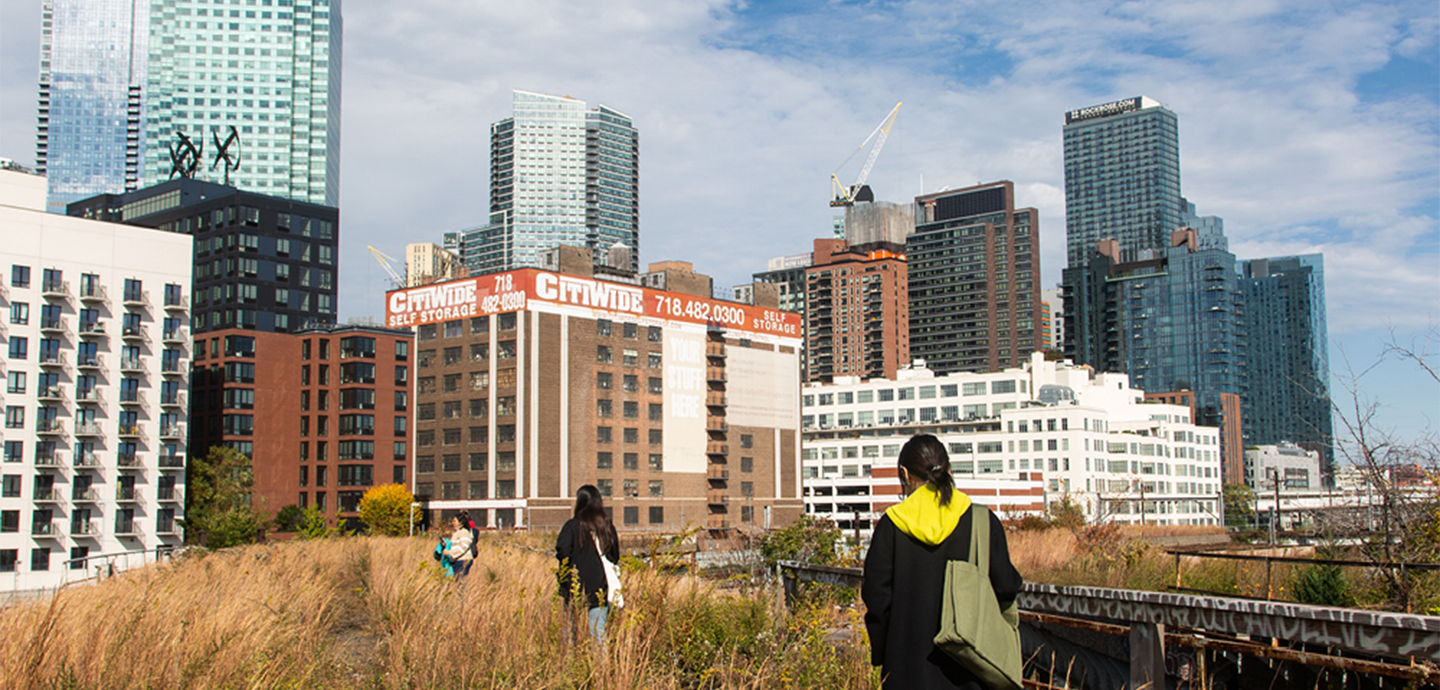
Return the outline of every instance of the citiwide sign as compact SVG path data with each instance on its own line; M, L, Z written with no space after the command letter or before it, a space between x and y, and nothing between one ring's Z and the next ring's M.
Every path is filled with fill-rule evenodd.
M404 328L525 309L572 313L576 309L590 311L592 318L610 318L621 315L659 320L696 323L789 338L800 338L801 317L796 314L731 302L530 269L513 271L387 292L385 324L393 328Z

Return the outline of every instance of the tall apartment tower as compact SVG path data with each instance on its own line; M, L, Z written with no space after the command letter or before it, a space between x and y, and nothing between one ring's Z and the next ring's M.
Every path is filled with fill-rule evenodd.
M149 4L148 71L144 101L143 185L150 186L171 178L171 148L182 134L203 148L200 176L256 193L330 206L338 205L339 179L342 27L341 0L247 0L247 4L222 4L196 0L153 0ZM230 153L239 153L239 168L230 173L227 181L220 168L211 166L218 148L227 138L233 125L241 143L229 146Z
M335 323L338 277L338 210L332 207L254 193L203 181L181 178L126 194L106 194L72 203L66 211L71 215L156 228L194 236L193 330L197 333L232 328L290 333L308 325Z
M1240 288L1245 297L1245 330L1248 340L1246 388L1248 444L1255 445L1275 445L1288 441L1320 454L1322 472L1328 485L1334 472L1333 425L1329 392L1328 335L1325 300L1323 257L1319 253L1243 261Z
M102 193L128 191L137 188L140 179L142 112L149 34L149 4L132 0L43 0L42 9L37 135L35 161L38 172L48 177L47 210L62 214L68 202Z
M1221 445L1228 464L1242 460L1240 428L1246 422L1225 396L1243 396L1246 380L1246 342L1244 298L1238 284L1237 262L1216 219L1204 229L1182 228L1172 233L1169 250L1147 253L1142 261L1118 262L1116 241L1101 242L1101 252L1083 266L1067 268L1063 271L1062 290L1067 314L1065 356L1100 371L1128 373L1133 386L1148 393L1193 390L1196 415L1202 424L1226 428Z
M910 358L924 359L928 368L940 374L963 371L986 372L1021 366L1032 352L1044 349L1041 326L1039 220L1036 208L1015 208L1013 182L1004 181L916 197L915 231L907 240Z
M7 345L0 364L6 383L0 397L6 420L0 436L4 451L0 469L0 590L35 590L93 577L101 568L125 568L154 560L162 550L180 546L185 487L186 393L190 359L188 300L192 238L178 234L45 213L46 179L20 172L0 171L0 315L0 340Z
M815 239L814 243L813 264L805 269L805 381L830 383L837 377L881 378L894 376L896 371L909 363L909 339L907 297L907 269L902 246L881 242L855 248L839 239Z
M491 125L490 224L467 232L477 235L472 242L462 239L464 260L472 273L486 273L539 265L540 253L560 244L586 247L594 253L596 263L605 264L616 244L630 249L628 271L638 271L639 239L639 200L638 133L629 117L603 105L588 111L585 101L518 90L513 92L513 116Z
M1135 261L1143 249L1165 250L1171 232L1181 226L1185 207L1181 196L1177 117L1174 113L1148 97L1136 97L1066 112L1064 134L1068 266L1080 266L1092 257L1098 240L1117 239L1120 261Z

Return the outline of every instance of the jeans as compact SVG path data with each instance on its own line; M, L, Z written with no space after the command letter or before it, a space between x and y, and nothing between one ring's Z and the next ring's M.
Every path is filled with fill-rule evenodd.
M608 606L604 605L588 609L589 628L591 635L597 642L604 643L605 629L608 616Z

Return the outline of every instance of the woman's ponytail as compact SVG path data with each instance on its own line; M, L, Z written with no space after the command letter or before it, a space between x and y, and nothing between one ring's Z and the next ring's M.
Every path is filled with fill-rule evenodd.
M940 506L949 505L955 486L945 445L932 435L924 434L912 437L902 448L899 458L899 464L911 476L923 480L937 492Z

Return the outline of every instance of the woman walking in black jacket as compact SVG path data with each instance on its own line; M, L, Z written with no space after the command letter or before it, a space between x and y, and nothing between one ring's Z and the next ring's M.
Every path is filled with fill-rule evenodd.
M955 489L945 446L933 435L918 435L906 442L899 457L899 475L908 498L888 509L875 528L865 563L862 596L866 606L865 622L871 643L873 665L882 666L884 689L960 688L982 690L984 685L932 642L939 629L947 561L968 560L974 512L969 497ZM990 543L989 578L1002 605L1015 599L1023 580L1010 561L1003 524L990 512Z
M600 493L595 486L586 484L578 489L573 517L565 523L557 539L556 555L561 567L560 594L568 610L572 603L572 593L580 594L588 611L589 631L596 641L603 641L608 614L606 595L607 580L600 558L605 557L612 563L619 563L618 536L605 511Z

